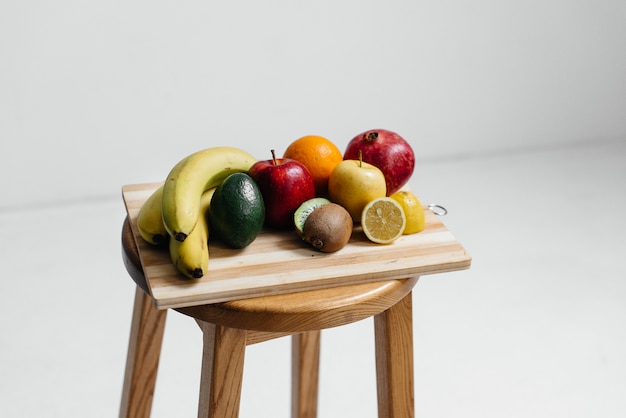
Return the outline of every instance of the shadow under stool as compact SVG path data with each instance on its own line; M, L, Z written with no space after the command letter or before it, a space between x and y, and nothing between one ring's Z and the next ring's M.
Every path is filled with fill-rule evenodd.
M370 317L374 318L378 412L379 418L410 418L414 415L413 351L412 318L412 290L419 278L415 277L407 279L396 279L287 294L268 296L173 309L195 320L202 331L203 346L198 413L198 417L233 418L238 417L246 346L279 337L292 336L292 364L291 404L292 418L311 418L317 416L318 377L321 330L348 324ZM120 418L141 418L150 416L167 311L155 308L141 265L138 250L127 218L122 229L122 254L126 269L137 285L131 327L120 411Z

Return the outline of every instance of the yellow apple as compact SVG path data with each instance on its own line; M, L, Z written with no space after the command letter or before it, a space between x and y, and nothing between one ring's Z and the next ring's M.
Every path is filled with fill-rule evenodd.
M375 198L386 196L386 183L384 175L382 171L373 165L359 160L344 160L336 165L329 178L328 187L330 200L341 205L348 211L355 222L360 222L362 212L365 205Z

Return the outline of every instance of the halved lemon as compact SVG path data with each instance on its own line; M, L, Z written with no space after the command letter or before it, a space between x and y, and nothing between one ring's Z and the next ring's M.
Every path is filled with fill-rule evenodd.
M406 217L401 205L396 201L389 197L380 197L372 200L364 207L361 218L361 225L364 232L368 239L376 243L383 244L389 244L393 242L402 235L406 225Z

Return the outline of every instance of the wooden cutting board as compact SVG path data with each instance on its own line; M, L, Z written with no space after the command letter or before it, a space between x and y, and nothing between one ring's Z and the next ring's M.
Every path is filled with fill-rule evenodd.
M253 243L241 250L231 249L215 239L210 240L209 250L210 254L209 269L203 278L193 280L188 279L178 272L171 262L166 249L152 246L142 239L137 228L136 218L142 203L163 183L149 183L123 186L122 192L131 227L138 249L144 273L156 307L162 309L199 305L231 300L296 292L358 283L410 277L466 269L471 265L471 257L447 229L437 216L426 208L426 229L420 233L403 236L390 245L375 244L369 240L357 225L348 244L337 252L328 254L319 252L300 239L295 230L281 231L263 230Z

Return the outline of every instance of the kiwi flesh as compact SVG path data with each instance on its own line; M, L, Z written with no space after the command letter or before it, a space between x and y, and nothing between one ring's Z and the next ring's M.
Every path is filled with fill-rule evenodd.
M316 209L324 205L331 203L328 199L320 197L316 197L305 201L298 207L294 214L294 224L296 229L300 236L302 236L305 223L309 215Z
M319 251L328 253L337 251L344 247L348 242L351 236L353 228L353 221L348 211L340 205L333 203L328 203L313 210L306 219L303 230L303 239Z

